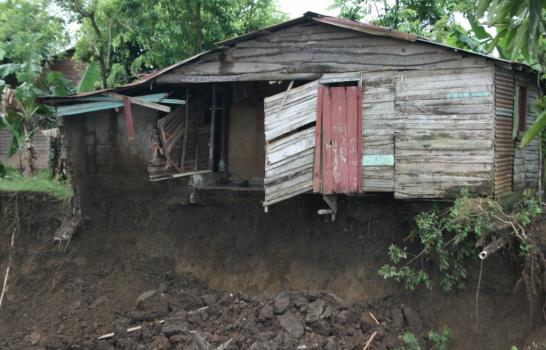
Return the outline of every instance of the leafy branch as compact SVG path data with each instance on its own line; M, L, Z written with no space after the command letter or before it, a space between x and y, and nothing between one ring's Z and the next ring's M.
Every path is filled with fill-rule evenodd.
M513 206L511 214L506 213L498 201L487 198L470 198L467 191L463 191L451 207L443 210L433 210L421 213L416 218L416 226L405 242L408 241L419 248L416 253L411 253L408 245L399 246L393 243L388 249L388 256L391 263L381 267L378 272L384 279L393 279L404 284L406 289L413 290L422 285L432 289L433 283L427 268L434 265L440 273L440 284L446 292L456 287L462 289L468 276L467 261L469 257L478 257L479 250L478 246L483 246L488 242L493 240L495 232L508 228L510 236L518 242L517 249L521 255L529 254L532 246L532 238L526 233L526 229L542 211L539 201L532 196L530 192L525 192L522 200Z

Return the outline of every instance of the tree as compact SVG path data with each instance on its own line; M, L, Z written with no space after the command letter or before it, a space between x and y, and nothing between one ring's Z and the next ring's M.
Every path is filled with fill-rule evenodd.
M504 55L510 58L526 62L544 74L546 66L546 45L545 36L546 22L545 13L546 1L542 0L507 1L491 0L479 0L478 15L486 15L488 24L496 28L497 34L493 41L501 50ZM546 101L543 99L537 103L539 114L535 122L522 139L522 147L526 146L531 140L539 136L546 126Z
M402 31L430 37L434 37L436 32L440 29L440 32L447 27L454 23L454 14L456 11L463 12L471 11L470 0L446 0L437 2L425 0L398 0L394 1L382 0L334 0L332 7L340 10L340 16L353 20L361 20L367 16L374 17L373 23Z
M285 16L277 11L273 0L162 0L150 1L128 0L55 0L61 7L70 12L81 25L76 51L77 57L86 62L99 62L103 86L112 86L127 82L131 76L169 65L210 47L215 42L284 20Z
M89 49L89 56L93 58L88 61L94 61L99 62L101 79L103 88L107 86L108 73L110 69L110 52L111 30L113 19L108 18L108 9L102 8L98 0L60 0L56 2L60 7L72 14L74 20L82 25L82 30L85 35L85 42Z
M495 27L497 33L492 43L499 43L504 50L501 54L512 59L522 58L531 64L535 61L541 60L540 64L544 66L543 56L545 51L541 48L540 43L544 36L546 25L546 19L543 14L546 1L542 0L501 0L479 0L477 11L478 17L487 16L486 18L488 25Z
M57 74L49 74L43 70L43 63L51 56L59 52L67 41L67 37L62 19L49 15L48 2L44 0L9 0L0 3L0 63L0 88L2 92L2 113L1 126L9 128L12 134L12 141L9 152L10 156L23 147L24 175L32 175L34 171L32 139L39 122L47 118L50 114L48 109L38 104L36 97L50 93L49 89L54 87L59 93L60 85L64 80Z
M64 28L65 25L62 19L50 15L48 9L48 2L45 0L5 0L0 2L0 62L17 62L21 63L30 60L38 62L46 59L50 56L59 53L67 43L68 37Z

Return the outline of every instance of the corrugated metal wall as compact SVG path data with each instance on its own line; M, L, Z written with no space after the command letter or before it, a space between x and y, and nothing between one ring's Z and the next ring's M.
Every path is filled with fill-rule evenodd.
M496 197L501 197L511 193L513 190L513 179L514 155L515 147L512 135L513 127L513 120L515 83L514 72L497 66L495 68L495 171L494 192Z

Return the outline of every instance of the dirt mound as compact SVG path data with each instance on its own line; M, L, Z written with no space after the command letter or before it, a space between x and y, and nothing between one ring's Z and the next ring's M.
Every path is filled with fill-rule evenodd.
M179 276L176 281L169 278L155 289L144 292L138 297L132 310L125 313L114 322L112 332L105 334L102 340L74 338L60 336L58 340L46 342L43 346L48 349L198 349L192 332L197 332L198 336L210 344L212 349L222 345L226 349L362 349L373 334L373 349L388 349L400 344L398 337L402 330L410 328L418 334L425 333L421 328L423 323L419 316L409 307L387 301L380 302L373 306L366 304L350 304L330 293L284 292L273 298L262 298L236 293L210 291L194 281ZM392 318L383 317L388 314Z
M264 214L258 200L261 195L204 195L205 206L188 206L171 192L169 196L108 194L87 204L84 226L68 245L56 245L52 240L55 231L61 224L66 204L43 195L21 194L18 199L21 228L15 240L14 258L5 300L0 310L0 349L197 349L190 331L196 331L214 347L231 340L226 349L361 349L376 331L371 349L392 349L400 344L399 336L408 329L415 334L424 348L430 346L425 338L429 330L439 331L448 326L454 334L449 349L509 349L512 344L522 347L526 343L541 342L544 335L544 322L530 319L524 287L512 292L519 278L520 267L499 252L486 261L480 297L480 321L478 329L473 318L478 265L471 268L467 289L446 294L437 288L410 293L400 290L400 285L378 278L377 268L387 262L385 253L390 243L402 240L415 213L423 206L384 198L370 199L349 198L340 202L340 212L334 224L316 215L316 210L323 205L319 198L305 197L282 204ZM0 234L0 271L3 275L9 253L9 235ZM14 201L12 195L0 194L0 206L4 209ZM5 228L12 218L1 216L0 226ZM115 332L113 337L101 340L96 337ZM143 327L127 334L127 328Z

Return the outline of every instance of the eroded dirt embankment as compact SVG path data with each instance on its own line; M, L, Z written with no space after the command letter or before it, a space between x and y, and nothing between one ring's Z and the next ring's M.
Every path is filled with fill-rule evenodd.
M184 349L193 344L188 330L197 330L216 346L233 337L228 349L289 349L304 345L308 348L361 349L375 330L374 349L388 349L400 344L397 336L408 329L423 339L427 331L449 327L454 335L449 349L504 349L544 338L544 321L530 319L523 285L514 291L519 275L517 263L500 252L486 261L480 296L479 325L475 323L474 302L478 265L472 268L467 290L446 294L438 289L403 292L398 284L381 280L376 271L386 261L386 247L405 238L415 214L426 206L422 204L396 201L388 198L349 198L342 200L336 223L331 223L315 214L323 205L319 197L305 196L271 207L265 215L259 203L260 193L203 193L204 206L189 206L170 190L168 196L152 193L139 195L117 194L97 195L85 203L85 225L66 247L55 245L52 238L64 212L63 203L43 195L19 194L21 229L16 238L14 259L5 300L0 311L0 348L13 349L112 349ZM0 247L0 270L3 276L9 249L9 236L2 233ZM125 328L165 318L165 325L154 324L127 335L122 334ZM97 341L95 337L114 331L118 333L113 339ZM2 209L12 201L11 195L1 194ZM146 291L153 291L152 295L137 303ZM2 217L2 227L8 226L10 217ZM369 315L369 311L378 318L379 326Z

